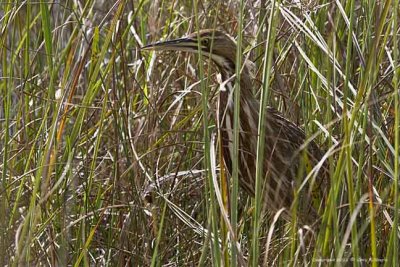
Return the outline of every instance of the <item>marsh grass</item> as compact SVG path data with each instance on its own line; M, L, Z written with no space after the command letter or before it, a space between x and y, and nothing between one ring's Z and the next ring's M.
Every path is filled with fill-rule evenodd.
M349 265L395 266L399 265L399 77L399 0L385 1L167 1L66 1L62 3L28 1L4 1L0 3L0 56L0 157L0 265L104 266L210 266L235 266L245 263L252 265ZM326 152L324 159L329 163L329 194L320 229L314 233L315 244L309 252L303 244L305 231L297 226L295 209L292 222L286 224L278 215L261 213L261 198L251 199L238 188L235 168L231 180L223 168L215 114L219 85L215 67L209 60L199 60L199 56L182 53L156 53L139 51L143 44L178 37L203 28L218 28L241 40L238 50L245 56L236 58L242 65L245 58L254 61L254 92L259 98L280 110L284 115L303 127L308 137L316 140ZM235 101L235 108L240 109L240 102ZM261 161L263 153L255 152Z

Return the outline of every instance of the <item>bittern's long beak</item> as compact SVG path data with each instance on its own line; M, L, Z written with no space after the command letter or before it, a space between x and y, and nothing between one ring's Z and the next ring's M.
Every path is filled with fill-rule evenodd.
M141 50L145 50L164 51L168 50L171 51L180 51L197 52L198 50L198 44L197 40L190 38L181 38L173 40L172 40L153 43L145 46L141 48Z

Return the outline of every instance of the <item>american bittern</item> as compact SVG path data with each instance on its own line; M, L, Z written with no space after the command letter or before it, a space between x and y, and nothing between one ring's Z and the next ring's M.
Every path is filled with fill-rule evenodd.
M323 154L314 141L307 141L303 130L293 123L286 119L277 111L268 106L266 119L265 154L264 170L265 170L264 200L267 210L275 212L284 206L288 211L292 206L295 192L303 181L307 171L321 160ZM203 30L191 34L187 37L148 45L141 49L148 50L154 50L158 51L167 50L192 52L197 53L200 45L201 53L206 59L211 58L218 68L225 83L225 90L219 90L219 108L218 113L221 131L224 162L227 170L231 172L233 149L233 129L234 107L232 93L234 85L236 46L235 41L223 32L215 30ZM240 80L240 138L239 169L239 185L251 195L255 195L255 184L257 137L259 110L259 102L252 93L252 81L249 68L245 65L242 69ZM323 170L303 187L298 196L298 213L301 223L314 223L318 218L318 210L322 201L325 184ZM285 215L286 219L290 218L289 211Z

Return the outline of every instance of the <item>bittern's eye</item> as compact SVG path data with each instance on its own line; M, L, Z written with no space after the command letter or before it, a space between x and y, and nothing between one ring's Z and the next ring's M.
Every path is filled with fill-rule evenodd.
M202 39L201 43L203 44L201 45L208 47L209 45L209 39L208 38L204 38L205 39Z

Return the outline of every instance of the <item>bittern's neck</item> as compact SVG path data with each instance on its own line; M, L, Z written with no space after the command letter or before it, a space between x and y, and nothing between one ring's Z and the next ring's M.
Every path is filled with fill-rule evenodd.
M220 89L219 98L219 112L220 120L224 123L227 118L228 112L233 117L234 101L234 91L236 78L235 75L236 72L234 63L228 59L218 58L213 57L214 61L218 67L222 77L222 84ZM241 70L240 81L240 100L241 106L246 107L245 111L252 113L256 117L256 113L258 113L258 102L254 96L252 92L252 82L250 74L249 65L244 63ZM246 117L244 113L242 118Z
M232 95L233 86L234 86L236 78L235 75L236 71L235 67L235 63L228 59L218 56L213 56L213 59L216 64L217 65L222 77L222 80L226 88L221 88L222 97L226 98L222 95L228 94ZM254 99L252 92L252 81L250 77L250 72L248 64L243 63L240 78L241 98Z
M235 74L235 64L225 60L224 64L216 63L220 71L222 78L222 83L220 86L218 112L219 127L222 139L222 143L224 150L224 157L229 171L231 168L231 161L225 157L234 158L233 146L232 146L234 138L233 136L234 118L234 96L237 91L235 84L236 79ZM258 127L258 115L259 103L252 93L252 82L248 63L244 64L239 78L240 80L240 92L239 127L242 138L241 140L248 140L251 142L241 142L241 151L251 151L250 146L255 147L258 145L253 141L258 139L249 137L256 136Z
M213 56L214 61L218 67L219 70L221 74L223 82L224 81L226 81L232 78L235 73L235 63L228 59L217 56Z

